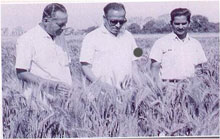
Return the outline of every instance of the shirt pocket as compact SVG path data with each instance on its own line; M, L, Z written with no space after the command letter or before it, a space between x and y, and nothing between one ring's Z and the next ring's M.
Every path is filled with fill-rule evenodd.
M173 49L169 48L162 51L162 63L165 63L163 62L167 63L167 62L171 64L173 63L174 65L175 61L175 53Z

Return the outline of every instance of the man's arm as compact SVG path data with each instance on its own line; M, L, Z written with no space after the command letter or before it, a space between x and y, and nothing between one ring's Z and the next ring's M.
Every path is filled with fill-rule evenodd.
M25 69L16 68L17 75L18 79L19 79L28 83L29 84L39 85L40 82L43 82L43 79L29 72Z
M138 60L134 60L133 62L132 60L132 75L135 83L138 83L136 84L141 85L142 84L139 72L137 64Z
M98 79L99 78L95 76L91 69L92 67L92 65L86 62L79 62L81 63L83 72L89 81L90 80L93 84L93 82L97 82L98 80L98 83L101 87L103 89L108 89L106 90L111 89L112 89L112 86L110 84L103 82Z
M42 88L40 89L50 88L55 89L59 92L67 92L69 91L71 87L68 85L64 83L50 80L45 79L31 73L24 69L21 69L17 68L16 70L18 78L23 81L27 82L28 84L32 84L37 86L41 86Z
M88 79L92 82L97 81L97 78L94 74L91 69L92 67L92 65L86 62L81 62L83 72Z
M199 74L204 73L202 72L207 69L203 69L205 68L206 63L207 65L207 61L208 61L204 51L201 44L199 43L201 42L196 41L196 45L194 46L196 46L196 50L195 54L196 58L194 59L196 59L195 68L195 73L197 74Z
M161 80L159 76L159 73L161 64L155 60L153 59L151 59L151 67L150 67L153 79L157 84L160 82L161 82Z

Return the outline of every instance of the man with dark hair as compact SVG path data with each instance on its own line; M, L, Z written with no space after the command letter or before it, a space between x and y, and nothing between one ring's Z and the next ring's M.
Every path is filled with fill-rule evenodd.
M18 38L16 48L16 69L18 78L30 84L39 86L43 87L40 89L47 88L52 88L57 93L61 93L68 94L70 87L72 84L72 80L69 67L69 59L66 51L65 50L64 46L58 45L55 41L57 37L59 37L65 28L67 21L68 17L67 12L64 6L57 3L53 3L46 6L43 13L43 17L41 23ZM25 91L25 95L29 98L31 94L30 91Z
M202 48L201 44L195 39L191 37L187 34L190 24L190 18L191 14L189 10L185 8L176 8L171 13L171 19L170 23L172 27L173 32L161 38L155 42L152 48L150 53L150 57L152 62L151 64L151 68L153 75L154 79L158 84L161 80L159 79L161 78L163 82L169 82L174 83L178 82L183 79L185 79L189 77L193 77L197 70L201 69L202 63L207 62L207 59Z
M182 16L182 15L186 17L187 20L190 24L191 13L188 9L184 8L176 8L178 9L174 9L170 14L171 18L171 24L172 26L172 21L173 23L175 17L178 16Z
M104 14L107 15L109 10L111 9L116 10L124 10L126 12L124 5L120 3L111 3L107 4L104 8Z
M133 37L129 32L125 30L123 26L127 20L125 16L126 12L123 4L119 3L108 3L104 8L104 17L103 15L104 24L97 29L89 33L83 40L80 58L80 63L81 61L83 71L86 77L92 82L99 81L101 87L108 88L113 86L119 89L127 89L131 82L132 72L132 68L135 69L135 62L131 62L137 59L133 54L133 50L137 47L136 43Z
M47 5L44 10L42 19L51 18L51 17L55 17L55 15L56 11L60 11L64 13L68 13L67 12L66 8L62 5L57 3L54 3Z

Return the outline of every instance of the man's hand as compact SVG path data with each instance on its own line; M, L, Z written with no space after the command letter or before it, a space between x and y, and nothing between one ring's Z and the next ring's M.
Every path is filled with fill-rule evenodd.
M114 89L114 87L107 83L100 81L98 81L98 84L101 88L103 92L105 92L110 91Z
M99 80L97 81L96 81L94 85L100 87L101 91L100 91L102 95L106 93L107 92L111 92L114 88L114 87L107 83L103 82ZM96 98L97 94L97 93L92 91L92 92L89 91L87 95L87 99L88 97L89 101L92 101Z
M56 85L55 89L60 92L63 91L63 92L67 92L72 88L70 86L66 84L61 82L57 82Z
M43 82L42 85L43 89L44 89L48 88L50 92L50 90L52 90L59 95L63 96L68 97L71 89L71 86L68 85L62 82L53 81L49 80L47 80Z
M195 66L195 74L197 75L201 75L203 72L202 64L199 64Z
M29 72L23 70L19 72L18 68L17 70L18 78L28 83L28 84L32 84L40 87L41 90L50 91L48 92L54 95L58 95L57 94L53 94L53 93L57 93L62 96L68 97L70 93L71 88L72 87L62 82L59 82L45 79L35 75Z

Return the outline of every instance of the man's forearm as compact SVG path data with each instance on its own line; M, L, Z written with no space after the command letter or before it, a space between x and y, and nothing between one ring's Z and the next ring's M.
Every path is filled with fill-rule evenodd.
M17 75L19 79L28 83L36 85L40 85L41 83L46 82L46 79L44 79L38 76L26 71L27 72L23 72L17 73Z
M159 80L159 70L158 72L157 68L151 68L151 70L152 76L154 81L158 82Z
M86 77L92 82L96 81L97 79L97 78L94 74L91 69L92 67L92 65L88 64L86 65L82 65L82 69Z
M158 82L159 81L159 77L160 65L158 62L152 62L151 65L151 71L153 78L154 81Z
M106 90L110 90L112 89L112 85L109 84L105 82L102 82L101 79L100 81L98 77L96 77L91 69L92 67L92 65L87 63L82 63L81 61L82 67L82 69L84 73L88 80L90 80L92 83L95 82L103 89L101 90L105 92Z
M63 95L68 95L70 90L71 90L71 86L70 86L67 84L62 82L49 80L47 79L42 78L27 71L23 72L17 72L17 75L19 79L28 83L29 84L36 85L34 86L40 87L41 90L49 89L50 94L51 93L50 89L54 90L53 91L52 90L53 94L55 89L57 93L59 93Z
M139 72L138 67L136 62L138 61L136 60L134 61L132 61L132 75L135 83L136 81L137 84L141 84L141 81Z

